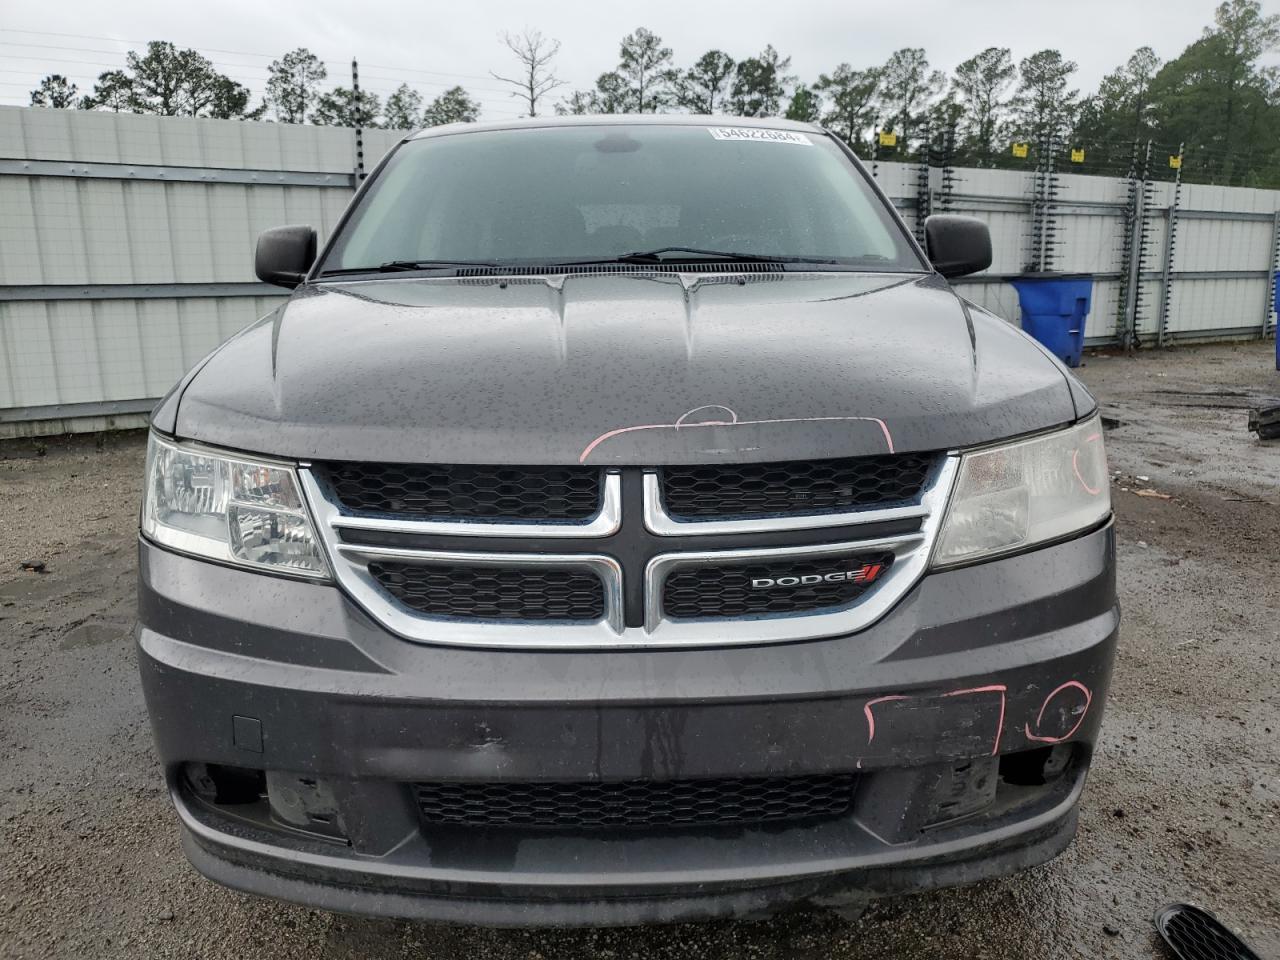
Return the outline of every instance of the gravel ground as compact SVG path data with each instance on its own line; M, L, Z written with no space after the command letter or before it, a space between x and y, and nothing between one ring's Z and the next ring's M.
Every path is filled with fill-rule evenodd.
M962 958L1150 957L1159 954L1149 924L1154 909L1170 900L1200 901L1246 935L1261 955L1280 956L1280 616L1280 443L1262 444L1244 430L1249 396L1280 395L1268 347L1253 344L1182 349L1133 359L1091 356L1082 374L1120 425L1107 433L1115 486L1124 622L1118 665L1076 843L1056 861L1011 879L877 904L858 924L802 909L764 921L602 931L501 932L353 918L246 897L204 881L184 861L153 753L128 636L133 611L135 526L144 440L137 434L0 445L0 799L0 957L505 958ZM45 561L45 574L19 570L23 560Z

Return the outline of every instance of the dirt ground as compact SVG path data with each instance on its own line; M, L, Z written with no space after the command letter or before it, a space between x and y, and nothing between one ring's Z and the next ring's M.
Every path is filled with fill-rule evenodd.
M1190 348L1130 358L1091 356L1081 373L1119 425L1107 432L1118 520L1124 625L1117 669L1076 843L1054 862L1011 879L878 904L853 925L818 911L797 911L765 921L602 931L501 932L353 918L251 898L207 883L185 863L153 753L129 637L134 601L134 543L144 438L139 434L0 444L0 812L0 957L457 958L556 960L563 958L1023 958L1160 956L1149 921L1157 907L1175 900L1199 901L1244 934L1262 956L1280 956L1280 442L1262 444L1244 428L1250 396L1280 396L1280 382L1267 344ZM19 569L26 560L45 562L44 574Z

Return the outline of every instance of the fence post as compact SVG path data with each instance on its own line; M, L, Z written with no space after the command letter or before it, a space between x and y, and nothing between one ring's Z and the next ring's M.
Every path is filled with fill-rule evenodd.
M955 158L956 126L954 120L947 128L944 135L942 160L941 186L938 205L943 212L949 212L952 206L954 189L957 178L954 165Z
M354 175L355 186L358 189L365 176L363 134L363 114L358 75L358 61L353 57L352 64L352 78L353 100L356 121L355 134L356 161Z
M1122 181L1125 188L1125 199L1122 216L1119 272L1119 286L1116 303L1115 330L1116 341L1127 350L1128 344L1127 323L1131 285L1132 266L1136 236L1136 220L1139 194L1138 169L1139 145L1136 138L1133 143L1129 167Z
M878 179L878 168L880 156L879 137L879 115L872 117L871 146L871 170L873 179Z
M923 127L922 140L917 168L915 233L918 241L923 245L925 240L924 222L932 211L932 192L930 183L932 160L932 131L927 122Z
M1263 319L1261 329L1261 335L1263 339L1276 334L1276 323L1280 318L1272 319L1274 315L1277 277L1277 271L1280 271L1280 208L1273 214L1273 224L1270 269L1267 285L1267 295L1263 308ZM1278 353L1277 368L1280 369L1280 355Z
M1168 336L1168 326L1172 288L1172 279L1171 275L1174 261L1174 251L1181 184L1182 158L1185 145L1180 143L1178 153L1179 162L1175 175L1173 198L1167 212L1165 239L1165 253L1162 274L1157 335L1157 348L1164 348Z
M1134 207L1133 240L1129 270L1124 328L1122 336L1122 345L1126 352L1131 352L1138 344L1138 320L1141 303L1141 289L1148 234L1148 218L1152 189L1149 177L1152 141L1148 139L1133 198Z
M1054 219L1057 211L1058 177L1056 166L1056 154L1059 136L1058 120L1055 116L1042 129L1037 148L1037 160L1034 175L1030 269L1043 272L1053 270L1056 225Z

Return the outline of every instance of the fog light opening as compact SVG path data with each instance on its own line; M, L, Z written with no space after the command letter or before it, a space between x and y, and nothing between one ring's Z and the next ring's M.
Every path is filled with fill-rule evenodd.
M184 775L187 785L195 795L206 801L220 805L240 805L258 803L266 794L266 778L264 770L227 765L198 763L192 762L184 766Z
M1000 759L999 776L1007 784L1022 786L1042 786L1058 778L1069 768L1076 749L1074 744L1057 744L1003 755Z

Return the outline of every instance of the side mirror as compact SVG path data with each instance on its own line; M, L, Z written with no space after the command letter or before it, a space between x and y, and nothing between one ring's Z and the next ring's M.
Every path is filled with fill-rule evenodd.
M928 258L942 276L952 278L974 273L988 268L992 262L992 247L989 229L983 221L973 217L951 214L941 214L928 217L925 222L925 247Z
M255 271L258 278L264 282L293 289L300 284L315 259L317 248L317 236L315 230L308 226L281 226L264 231L258 238L255 255Z

